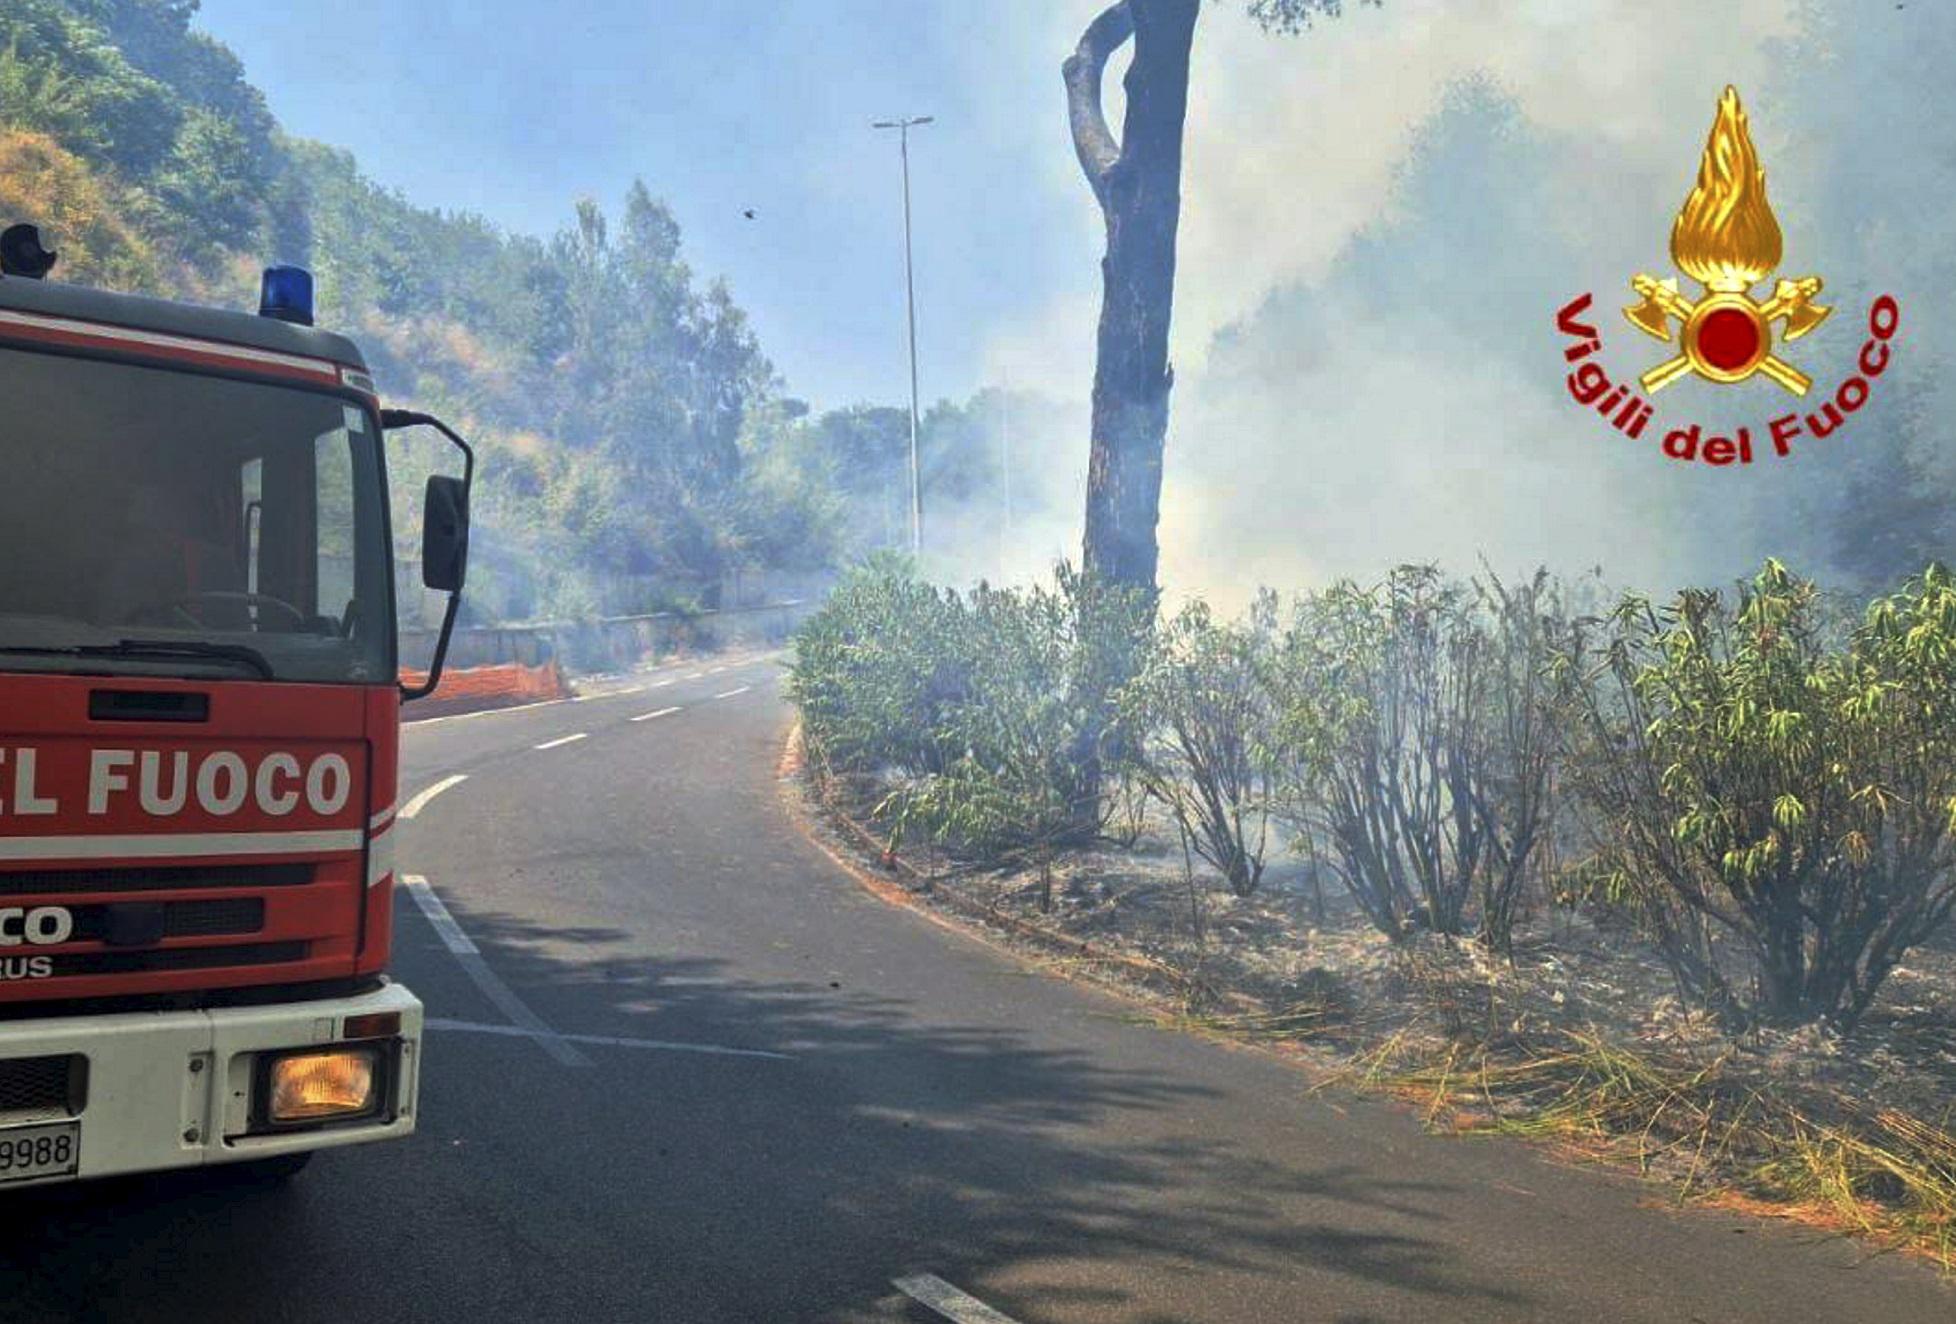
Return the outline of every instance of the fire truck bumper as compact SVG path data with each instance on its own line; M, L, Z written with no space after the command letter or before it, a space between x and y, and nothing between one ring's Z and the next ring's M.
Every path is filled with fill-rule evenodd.
M406 987L391 983L354 997L195 1011L115 1014L0 1022L0 1191L96 1177L265 1159L312 1150L408 1136L416 1124L424 1007ZM275 1078L279 1060L313 1053L353 1062L357 1068L326 1102L282 1099L287 1118L274 1107L272 1080L305 1075L296 1061Z

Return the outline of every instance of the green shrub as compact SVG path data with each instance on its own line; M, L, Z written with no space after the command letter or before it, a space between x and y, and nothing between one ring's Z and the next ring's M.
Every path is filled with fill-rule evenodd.
M1143 655L1136 673L1118 695L1125 770L1172 815L1184 838L1202 858L1220 871L1235 895L1252 895L1261 880L1268 845L1274 767L1265 754L1273 738L1273 711L1260 669L1270 641L1275 602L1266 597L1246 625L1218 623L1205 603L1193 602L1164 626Z
M1687 591L1662 610L1633 597L1616 610L1599 647L1578 630L1566 650L1565 682L1571 707L1569 778L1587 807L1598 845L1588 873L1602 895L1629 908L1656 941L1683 990L1734 1020L1857 1022L1901 957L1949 918L1956 898L1956 583L1938 566L1871 606L1845 640L1828 627L1826 606L1813 586L1771 561L1729 601L1713 591Z
M998 589L981 586L959 602L966 614L961 640L968 690L944 709L941 744L961 753L941 770L893 794L885 806L903 832L912 828L990 860L1026 855L1040 861L1047 884L1043 900L1050 905L1050 863L1055 851L1091 843L1106 823L1098 776L1112 722L1116 672L1147 637L1146 615L1130 613L1130 600L1096 592L1070 567L1061 565L1054 588ZM1109 651L1109 641L1118 641L1119 656Z
M864 776L895 776L898 783L878 809L900 834L915 832L989 859L1027 852L1044 854L1093 839L1104 822L1096 782L1102 733L1109 728L1107 653L1096 641L1145 635L1145 621L1129 618L1114 630L1114 610L1063 565L1053 588L997 589L981 585L967 596L924 586L903 563L884 559L853 572L798 634L789 691L801 710L808 745L825 767Z
M969 615L957 596L922 583L903 559L882 555L847 573L820 610L796 631L788 688L801 714L806 748L827 768L859 774L896 773L914 778L942 771L961 752L952 742L946 719L949 709L969 694L970 650L962 645Z
M1450 935L1467 933L1471 907L1477 909L1480 935L1496 949L1507 951L1524 884L1537 864L1549 820L1552 751L1542 678L1547 669L1557 595L1544 573L1520 589L1447 580L1431 567L1407 566L1370 589L1346 581L1300 600L1272 655L1266 678L1276 715L1269 755L1275 789L1302 848L1328 867L1378 928L1393 938L1422 927Z

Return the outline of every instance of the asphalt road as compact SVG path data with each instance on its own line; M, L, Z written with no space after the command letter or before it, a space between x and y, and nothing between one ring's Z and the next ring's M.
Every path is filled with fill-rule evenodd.
M430 1007L420 1134L406 1143L325 1154L291 1186L256 1189L203 1174L75 1187L0 1202L0 1318L28 1320L635 1321L983 1320L983 1305L1014 1321L1651 1320L1956 1320L1956 1291L1920 1266L1852 1243L1729 1215L1673 1211L1629 1179L1557 1165L1520 1146L1429 1138L1400 1110L1371 1100L1309 1094L1295 1070L1262 1055L1138 1025L1116 999L1029 972L991 949L873 900L800 835L782 806L775 773L788 720L775 661L655 671L636 693L418 725L405 738L405 791L451 782L402 825L401 870L427 878L438 926L411 894L399 898L396 972ZM937 1294L949 1317L913 1299Z

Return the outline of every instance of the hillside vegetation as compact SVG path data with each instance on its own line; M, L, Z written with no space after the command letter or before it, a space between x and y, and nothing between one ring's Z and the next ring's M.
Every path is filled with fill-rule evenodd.
M480 619L634 612L718 600L730 579L773 571L814 572L907 536L902 475L909 437L903 411L864 405L816 417L787 394L729 289L690 270L673 213L639 182L612 214L593 200L576 201L568 224L548 239L506 233L478 217L424 208L366 178L349 152L287 136L231 51L193 27L197 0L10 0L0 11L0 219L40 223L63 256L58 279L249 308L262 265L294 261L316 272L320 323L356 336L369 355L388 401L438 410L470 434L481 455L471 612ZM975 481L950 455L979 403L938 406L926 439L926 481L961 496ZM406 453L395 464L405 499L432 457Z

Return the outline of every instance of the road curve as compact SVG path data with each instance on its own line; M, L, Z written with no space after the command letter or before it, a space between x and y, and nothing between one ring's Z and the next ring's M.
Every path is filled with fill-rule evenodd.
M426 880L398 894L396 971L430 1007L421 1132L404 1144L325 1154L291 1186L260 1189L206 1175L101 1184L0 1199L0 1319L772 1321L877 1320L1151 1321L1869 1319L1942 1322L1956 1317L1956 1291L1923 1267L1849 1242L1721 1214L1673 1211L1631 1180L1557 1165L1518 1145L1432 1139L1398 1109L1369 1100L1307 1095L1296 1071L1261 1054L1140 1026L1112 997L1029 973L1003 955L871 899L798 833L782 806L775 772L787 720L775 659L666 667L612 696L416 725L405 738L403 789L428 794L401 825L401 871Z

